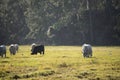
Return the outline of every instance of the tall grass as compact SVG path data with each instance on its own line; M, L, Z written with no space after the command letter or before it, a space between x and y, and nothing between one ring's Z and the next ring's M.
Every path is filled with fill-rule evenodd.
M16 55L12 56L10 54L8 50L7 53L7 57L5 58L0 58L0 79L7 80L19 79L22 80L62 80L77 80L81 79L92 80L116 80L120 79L120 47L93 47L93 57L91 58L83 58L81 51L81 46L45 46L45 55L39 55L41 54L34 55L30 55L30 46L20 46L19 52Z

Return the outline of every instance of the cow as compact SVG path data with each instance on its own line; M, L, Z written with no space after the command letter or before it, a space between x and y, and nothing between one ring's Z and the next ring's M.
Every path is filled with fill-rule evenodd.
M39 53L44 55L44 45L37 45L33 48L34 49L30 51L32 52L31 55L33 55Z
M16 46L13 44L11 44L9 48L10 53L11 55L15 55L17 50L16 51Z
M84 44L83 43L82 48L83 57L92 57L92 46L89 44Z
M6 46L5 45L1 45L0 48L0 56L2 57L6 57Z

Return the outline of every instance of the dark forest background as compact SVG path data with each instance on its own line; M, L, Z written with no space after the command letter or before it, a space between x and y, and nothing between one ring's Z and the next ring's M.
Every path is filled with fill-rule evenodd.
M34 42L36 43L48 45L81 45L84 43L89 43L93 45L120 45L120 0L0 0L0 44L9 44L13 43L24 44L30 44Z

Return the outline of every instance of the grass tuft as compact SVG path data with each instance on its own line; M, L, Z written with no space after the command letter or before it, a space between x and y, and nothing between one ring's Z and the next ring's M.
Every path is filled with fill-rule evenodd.
M11 78L13 79L17 79L15 80L20 79L20 76L16 75L15 75Z
M84 78L90 78L95 76L96 75L92 72L88 71L83 71L79 73L77 73L76 77L81 78L81 79Z
M47 71L39 72L39 75L42 76L47 76L52 75L56 72L52 70Z
M67 67L71 66L64 62L60 64L57 66L60 68Z

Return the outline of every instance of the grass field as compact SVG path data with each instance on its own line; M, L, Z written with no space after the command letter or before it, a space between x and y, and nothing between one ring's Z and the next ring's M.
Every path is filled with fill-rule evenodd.
M0 80L16 80L14 79L21 80L120 80L120 47L93 47L93 57L91 58L83 58L81 51L81 46L45 46L45 55L39 55L41 54L34 55L30 55L30 46L20 46L19 52L16 55L12 56L10 54L7 46L7 57L5 58L1 58L0 56Z

